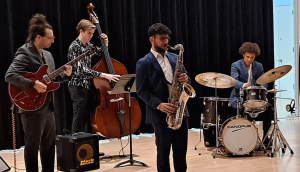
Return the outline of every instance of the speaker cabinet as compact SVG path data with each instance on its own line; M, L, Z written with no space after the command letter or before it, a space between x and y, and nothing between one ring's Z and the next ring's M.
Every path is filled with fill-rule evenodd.
M0 171L3 172L9 171L11 169L8 165L2 158L0 155Z
M71 172L92 170L100 168L99 155L99 147L98 138L97 134L93 134L81 132L71 135L56 135L57 167L58 171L69 171Z

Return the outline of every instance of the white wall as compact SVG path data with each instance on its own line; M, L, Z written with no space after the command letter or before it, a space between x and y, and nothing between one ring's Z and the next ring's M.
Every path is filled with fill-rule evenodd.
M276 89L281 90L288 90L283 92L277 93L276 97L278 97L276 105L277 105L277 112L278 118L283 118L291 115L291 113L286 111L285 108L287 104L290 104L291 100L288 99L296 99L296 106L298 102L298 92L299 84L298 80L299 76L297 70L298 72L298 65L296 55L298 51L298 46L296 46L295 42L298 42L296 38L297 34L295 34L295 25L294 4L289 0L273 0L274 9L274 56L274 64L275 68L284 65L292 65L292 70L287 74L275 82L276 86Z

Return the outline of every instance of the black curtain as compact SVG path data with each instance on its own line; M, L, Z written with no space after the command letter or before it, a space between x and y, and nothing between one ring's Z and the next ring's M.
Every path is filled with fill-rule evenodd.
M137 61L150 51L151 45L147 36L147 30L152 24L160 22L168 26L172 31L170 46L180 43L184 46L184 64L192 80L192 85L196 91L197 95L195 99L189 99L188 106L190 113L190 127L198 128L200 124L200 117L202 110L202 100L198 97L211 97L215 95L215 90L198 84L194 79L196 75L206 72L217 72L230 75L230 68L232 63L242 58L237 52L242 43L248 41L258 43L262 54L255 59L262 63L266 72L274 67L273 28L273 3L269 0L155 0L65 0L2 0L0 8L0 19L1 23L0 32L0 42L2 62L0 70L1 74L0 127L0 149L12 149L12 137L10 103L8 91L8 85L4 80L5 74L14 57L15 51L24 44L27 36L28 23L33 14L40 13L46 15L47 19L54 29L55 42L49 49L54 57L57 68L67 63L67 51L70 44L78 35L75 28L80 20L89 18L86 8L88 3L94 3L95 11L99 18L102 31L109 36L109 49L111 57L123 63L127 69L129 74L135 73L135 66ZM66 82L55 93L55 114L57 126L57 134L62 134L63 128L70 129L72 118L72 108ZM144 133L152 133L152 126L144 123L145 105L142 101L138 99L143 116L139 132ZM22 145L22 129L18 114L17 117L17 146ZM232 89L217 89L219 97L228 98ZM99 46L100 42L96 32L91 42Z

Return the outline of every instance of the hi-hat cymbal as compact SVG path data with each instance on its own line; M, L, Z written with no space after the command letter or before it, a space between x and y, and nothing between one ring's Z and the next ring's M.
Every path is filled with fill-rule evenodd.
M198 74L195 78L196 81L200 84L208 87L219 88L229 88L235 86L237 83L237 81L233 78L230 76L224 74L211 72L207 72L207 73Z
M282 66L272 69L265 73L257 79L256 83L259 84L266 84L274 81L280 78L288 73L292 68L292 66L290 65L286 65Z
M276 90L273 89L271 90L266 91L269 93L274 93L286 91L288 90L278 90L274 89Z

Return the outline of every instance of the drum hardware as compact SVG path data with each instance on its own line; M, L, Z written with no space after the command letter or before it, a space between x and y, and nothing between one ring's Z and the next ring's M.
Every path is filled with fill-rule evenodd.
M282 153L285 153L285 149L287 146L291 154L294 154L293 150L290 147L288 143L281 132L277 123L277 117L276 98L276 93L280 91L275 89L275 80L279 79L280 78L286 74L292 69L292 65L284 65L271 70L267 72L258 78L257 83L260 84L265 84L270 82L274 82L273 86L273 90L274 96L273 95L274 107L273 109L274 113L274 121L268 131L268 133L271 132L270 139L270 140L267 145L268 149L271 145L272 142L272 150L271 157L275 156L274 155L274 151L279 151L280 147L282 149ZM263 140L263 142L265 141L268 136L266 135ZM277 145L277 140L279 143L279 145Z
M266 91L269 93L274 93L286 91L288 90L275 90L274 89ZM289 98L288 97L288 99L289 99Z
M202 122L203 120L203 115L201 112L200 125L200 133L199 131L200 138L199 142L196 144L194 149L197 150L197 147L199 143L200 143L202 139L201 138L201 127L203 130L204 126ZM198 154L201 155L201 153Z
M265 108L254 108L256 109L245 108L244 111L244 113L250 114L248 115L252 118L256 118L260 113L262 113L267 109Z
M228 151L234 155L243 155L248 154L256 148L261 146L264 150L264 154L265 153L267 152L265 146L264 146L259 134L258 135L258 130L256 126L254 125L256 121L251 122L247 119L247 115L243 116L243 118L239 111L242 111L242 106L244 93L244 89L240 87L240 98L237 99L237 115L234 117L230 118L223 123L221 127L219 135L221 135L221 139L220 140L223 145ZM246 135L247 135L247 137L243 139L239 140L234 139L236 138L240 138ZM257 141L259 141L259 143L257 146ZM241 131L244 130L246 131Z
M215 112L216 118L216 128L215 132L216 136L216 147L214 150L213 158L215 158L215 155L218 153L223 154L222 150L219 147L219 140L218 133L219 129L218 104L217 92L217 88L229 88L235 86L237 83L237 81L233 78L227 75L222 74L218 73L209 72L207 73L200 74L195 77L195 80L200 84L209 87L215 88L215 94L216 114Z
M264 145L262 141L258 132L258 128L256 128L258 135L259 144L258 147L262 147L264 151L264 153L267 153L266 147ZM255 127L256 122L254 119L252 122L254 125ZM267 154L268 157L271 155Z
M274 105L274 109L273 107L274 115L274 122L272 123L270 129L269 127L268 133L271 132L270 139L266 147L269 148L271 145L272 142L272 150L271 157L274 157L274 151L279 151L280 147L282 149L282 153L285 153L285 148L288 147L288 150L289 148L291 154L294 154L293 150L290 147L288 143L280 130L278 125L277 122L277 116L276 99L276 92L274 92L274 99L273 97ZM263 140L263 142L265 141L268 136L266 135ZM274 83L274 90L275 88L275 81ZM277 145L277 140L280 143L278 144Z

